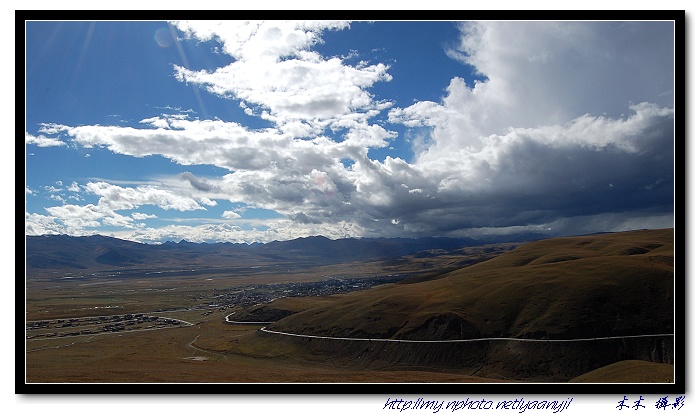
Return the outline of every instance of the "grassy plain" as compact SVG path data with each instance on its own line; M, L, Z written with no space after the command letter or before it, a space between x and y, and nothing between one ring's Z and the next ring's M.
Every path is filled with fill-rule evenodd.
M141 313L185 320L194 325L147 331L137 331L34 339L26 341L26 383L116 383L187 382L217 383L360 382L485 382L484 378L456 373L386 369L369 372L355 369L350 362L337 359L331 356L309 356L304 349L297 345L258 334L259 325L238 325L224 323L225 316L236 311L240 315L246 313L244 308L233 304L209 309L206 305L220 294L269 285L299 284L351 277L371 277L402 272L412 273L440 269L445 258L429 257L415 260L408 258L392 262L351 263L290 270L274 273L266 271L237 274L211 272L175 277L133 276L122 278L100 276L62 279L52 278L34 278L27 281L26 321L34 321ZM331 296L283 298L274 301L274 306L297 312L335 299ZM445 260L484 260L495 253L474 254L466 253L451 256ZM249 307L254 310L266 304Z
M27 341L26 366L26 382L33 383L147 383L153 382L218 383L379 382L487 382L485 378L468 376L457 373L386 369L374 371L357 370L350 362L327 356L308 356L303 348L274 338L257 336L260 325L237 325L223 323L225 312L216 312L202 317L202 311L176 311L159 313L159 315L187 320L196 325L150 331L114 333Z

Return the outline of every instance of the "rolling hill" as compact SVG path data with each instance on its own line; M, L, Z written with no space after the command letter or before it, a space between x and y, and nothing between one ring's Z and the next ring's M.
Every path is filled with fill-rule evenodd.
M319 336L432 341L487 338L508 338L556 340L664 334L674 333L674 242L673 229L637 231L551 239L529 243L492 259L424 280L412 280L345 295L333 301L288 316L269 326L269 330ZM635 359L668 363L673 363L673 339L669 336L573 342L534 342L493 341L487 343L437 344L422 347L397 343L389 344L381 348L367 347L367 360L401 361L412 360L416 364L472 367L491 372L502 372L506 363L510 375L566 379L623 359ZM313 345L319 353L324 349L341 354L345 352L339 345L317 340Z

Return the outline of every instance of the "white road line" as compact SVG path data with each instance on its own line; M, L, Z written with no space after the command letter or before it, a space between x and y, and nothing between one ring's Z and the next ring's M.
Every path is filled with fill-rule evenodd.
M311 335L296 334L270 330L263 327L259 330L267 333L307 338L355 341L378 342L418 343L449 343L468 342L491 341L509 341L532 342L566 342L589 341L632 338L649 337L655 337L674 336L674 334L655 334L639 335L617 336L590 338L562 339L539 339L517 338L504 338L500 337L490 338L463 339L445 340L409 340L393 339L371 338L360 338L338 337L321 336Z
M225 322L233 324L270 324L275 322L273 321L261 321L257 322L239 321L233 321L228 318L234 314L236 313L234 312L230 313L232 314L226 315L225 320Z

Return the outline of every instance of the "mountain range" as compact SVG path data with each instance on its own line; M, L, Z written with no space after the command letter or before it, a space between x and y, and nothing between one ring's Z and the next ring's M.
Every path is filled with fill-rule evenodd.
M26 268L28 277L49 272L71 272L81 274L112 270L116 268L126 270L152 270L208 268L225 266L246 267L288 264L297 266L322 265L355 261L364 261L388 259L424 251L449 251L463 247L482 245L486 242L467 238L362 238L358 239L350 238L332 240L322 236L316 236L284 241L275 241L264 244L256 244L169 242L161 244L146 244L98 235L78 237L63 235L46 235L42 236L26 236ZM490 242L500 241L495 239Z

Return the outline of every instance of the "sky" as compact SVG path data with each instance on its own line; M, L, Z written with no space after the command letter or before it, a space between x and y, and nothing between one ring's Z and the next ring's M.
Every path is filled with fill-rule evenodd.
M555 236L674 226L674 24L667 21L396 21L354 22L336 21L284 22L27 21L25 74L26 234L106 235L147 243L173 241L253 243L318 235L329 237L478 237L531 233Z

